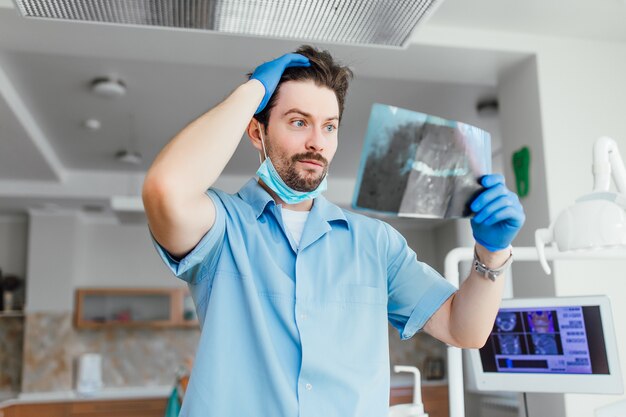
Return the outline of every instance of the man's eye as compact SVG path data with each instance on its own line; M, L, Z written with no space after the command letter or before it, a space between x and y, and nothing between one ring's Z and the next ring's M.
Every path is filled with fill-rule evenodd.
M326 128L328 132L332 132L337 129L336 128L334 125L327 125Z
M300 120L296 120L292 122L296 127L303 127L305 125L304 121Z

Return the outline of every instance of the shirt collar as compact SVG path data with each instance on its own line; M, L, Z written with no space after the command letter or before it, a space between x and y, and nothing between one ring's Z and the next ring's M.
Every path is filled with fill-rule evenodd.
M256 178L252 178L239 190L238 195L251 206L257 219L264 211L268 204L276 204L271 196L258 182ZM345 213L337 206L329 202L324 196L320 195L314 201L311 213L328 222L335 221L343 221L349 229L349 225Z

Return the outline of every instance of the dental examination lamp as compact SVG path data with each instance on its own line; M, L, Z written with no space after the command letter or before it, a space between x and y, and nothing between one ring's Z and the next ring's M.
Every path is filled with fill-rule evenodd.
M571 251L606 248L621 246L626 248L626 170L615 141L608 137L601 137L594 143L593 154L593 164L594 186L593 191L577 199L575 203L563 211L547 229L538 229L535 234L535 241L541 265L546 273L550 274L551 270L547 262L544 249L546 244L555 243L560 251ZM611 172L618 192L609 191L610 186Z

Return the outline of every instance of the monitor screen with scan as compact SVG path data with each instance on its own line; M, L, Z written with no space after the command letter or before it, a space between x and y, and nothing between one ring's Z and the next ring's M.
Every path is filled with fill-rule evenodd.
M470 355L478 389L493 391L556 392L622 393L623 389L610 303L606 296L593 296L503 300L491 333L486 343L481 349L472 351Z

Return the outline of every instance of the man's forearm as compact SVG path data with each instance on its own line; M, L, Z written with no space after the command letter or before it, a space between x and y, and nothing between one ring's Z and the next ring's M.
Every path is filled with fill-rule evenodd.
M473 268L469 276L462 284L455 296L451 306L450 332L461 347L476 348L483 346L491 330L501 302L504 285L505 273L500 275L494 282L478 273ZM504 264L510 254L510 250L506 249L495 252L490 252L477 243L476 248L480 261L491 268L496 268Z
M215 182L232 156L238 145L265 92L263 85L256 80L250 80L236 89L221 103L189 124L166 145L156 157L146 176L146 182L154 181L171 185L178 195L192 195L202 193Z

